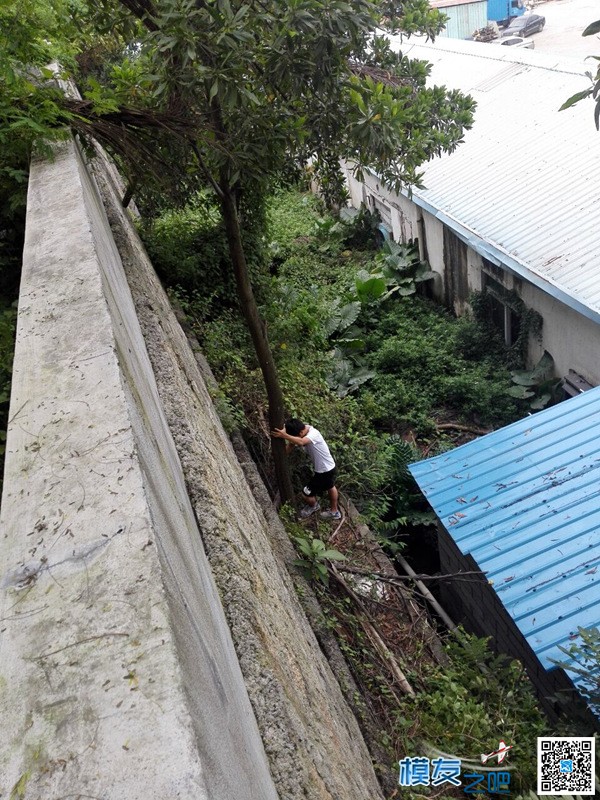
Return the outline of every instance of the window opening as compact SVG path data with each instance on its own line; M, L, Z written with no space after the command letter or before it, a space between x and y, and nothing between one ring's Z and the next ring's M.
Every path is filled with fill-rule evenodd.
M521 331L521 317L511 306L508 302L509 296L508 290L500 283L486 273L482 273L483 277L483 288L489 296L490 321L495 328L502 334L505 344L509 347L516 343L519 338Z

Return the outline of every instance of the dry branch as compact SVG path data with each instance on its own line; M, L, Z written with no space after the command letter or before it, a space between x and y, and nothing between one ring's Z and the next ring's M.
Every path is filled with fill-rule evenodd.
M448 423L441 423L436 425L437 430L456 430L465 432L472 433L479 435L484 435L492 432L491 429L484 429L473 426L450 422Z
M481 576L485 577L486 572L478 571L467 571L455 573L432 575L423 574L405 575L391 575L367 569L347 565L336 567L340 572L344 572L361 575L372 578L374 580L396 585L402 586L404 582L418 581L430 580L428 581L449 580L472 580L472 578L467 578L464 576Z
M330 574L341 588L346 593L361 612L359 620L367 636L382 659L384 664L386 664L399 687L406 695L415 696L415 692L400 667L396 658L385 643L371 620L368 612L363 602L346 582L335 565L329 564L329 570Z

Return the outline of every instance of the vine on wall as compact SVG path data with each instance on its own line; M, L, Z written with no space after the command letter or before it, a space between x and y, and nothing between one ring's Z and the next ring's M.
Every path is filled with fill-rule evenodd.
M511 310L517 317L519 321L519 331L517 337L507 349L507 353L514 358L513 366L525 366L528 352L529 344L531 339L541 342L543 319L541 315L533 309L528 307L514 290L509 290L499 284L493 287L487 286L480 292L474 292L471 296L469 301L476 321L485 329L493 328L491 321L492 317L492 302L498 301ZM493 329L495 335L498 331Z

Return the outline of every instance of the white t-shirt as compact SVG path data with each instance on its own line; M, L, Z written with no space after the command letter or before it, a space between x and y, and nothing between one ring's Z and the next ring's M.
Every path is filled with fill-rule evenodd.
M305 447L313 462L313 466L315 473L323 473L328 472L335 467L335 462L331 455L328 446L319 431L311 426L308 426L309 430L305 435L310 441Z

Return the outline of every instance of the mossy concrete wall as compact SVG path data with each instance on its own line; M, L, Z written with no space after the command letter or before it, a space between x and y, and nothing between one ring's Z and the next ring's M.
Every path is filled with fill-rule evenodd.
M0 700L3 735L0 741L0 796L20 800L53 800L66 797L111 800L220 799L274 800L278 797L183 478L180 462L165 418L130 293L100 198L72 141L58 150L54 162L32 165L0 530Z
M198 366L130 222L117 202L109 164L101 162L93 179L72 142L59 149L55 162L33 165L0 532L0 697L4 735L0 744L0 796L47 800L69 797L139 800L186 798L220 800L379 800L382 796L358 726L303 613L285 564L290 549L279 526L266 519L254 498L216 414ZM100 182L112 229L112 236L95 181Z

